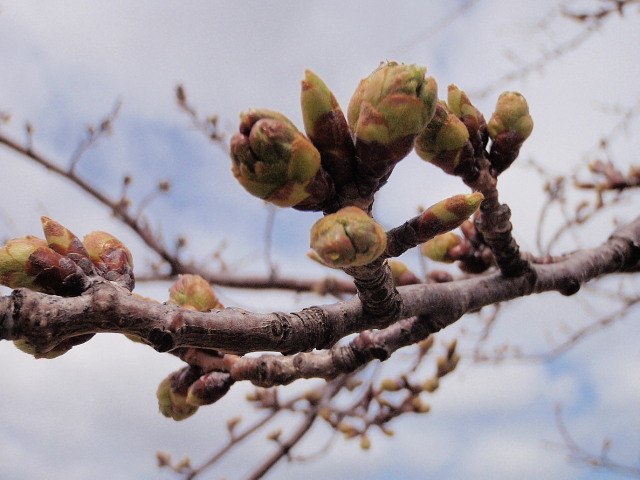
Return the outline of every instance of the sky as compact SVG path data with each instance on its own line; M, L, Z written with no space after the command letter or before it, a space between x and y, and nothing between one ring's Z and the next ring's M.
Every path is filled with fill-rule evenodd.
M616 132L606 152L626 165L635 158L637 118L620 127L620 111L638 104L640 70L634 45L640 44L637 8L610 20L578 47L522 77L509 75L577 35L580 27L557 14L557 1L499 1L371 0L307 2L294 1L159 1L0 0L0 110L12 116L0 130L21 140L27 121L34 126L34 148L66 166L88 125L97 125L117 102L123 102L111 137L102 139L79 160L77 171L114 197L119 196L123 175L132 175L131 197L140 202L161 180L172 179L171 193L155 200L144 211L154 229L170 244L181 234L190 238L184 258L207 261L217 248L234 273L266 272L264 241L269 210L234 182L225 152L189 125L189 119L175 106L175 85L184 84L189 100L202 115L218 115L221 128L230 135L237 126L239 112L255 106L281 111L301 126L299 84L307 67L322 77L345 109L357 82L385 59L424 65L437 80L442 98L449 83L457 83L488 118L501 90L519 90L528 99L535 126L518 163L500 177L500 198L511 206L516 237L525 250L536 251L535 231L544 199L541 179L525 162L532 158L553 175L585 171L585 163L604 154L597 148L602 135ZM638 312L588 338L555 361L475 364L467 359L429 400L433 410L426 416L405 416L392 424L396 436L372 435L372 450L362 453L356 442L337 441L333 449L318 461L279 465L267 478L473 479L611 479L619 477L567 462L555 421L555 406L562 403L566 424L579 443L597 453L604 438L613 440L612 459L633 465L640 451L640 361ZM181 366L180 361L114 335L101 335L54 361L34 360L4 341L0 346L0 479L174 479L156 468L154 453L160 449L201 462L224 437L226 419L238 415L249 418L256 413L241 399L251 387L236 384L228 396L184 422L175 423L159 415L154 391L165 376ZM0 146L0 239L40 233L39 216L48 215L80 235L93 230L108 230L132 249L138 273L157 259L101 205L24 158ZM552 293L517 301L505 309L488 345L509 341L530 351L541 351L570 331L611 311L615 304L588 290L573 300ZM467 190L457 181L412 156L402 161L376 200L375 216L387 229L401 224L422 207ZM306 258L309 228L320 215L281 209L275 213L271 257L281 274L313 279L329 273ZM310 296L221 289L223 303L261 311L292 310L333 300ZM203 478L242 478L271 448L261 437ZM594 246L606 239L612 227L611 215L558 242L558 251ZM477 317L466 318L437 336L440 344L462 334L468 352L483 326ZM166 300L167 283L138 283L137 293ZM328 433L320 428L301 447L314 452ZM618 222L634 218L632 204L614 212ZM634 284L627 279L606 286L633 290ZM552 210L547 217L550 232L561 216ZM410 251L402 260L418 266L417 254ZM572 8L601 2L562 2Z

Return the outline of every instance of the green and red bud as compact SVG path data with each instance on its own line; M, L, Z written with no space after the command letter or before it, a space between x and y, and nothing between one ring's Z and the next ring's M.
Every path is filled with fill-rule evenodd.
M503 92L497 102L495 110L487 125L488 133L492 140L492 144L489 157L493 170L498 174L508 168L518 156L519 150L523 143L531 134L533 127L533 122L526 99L519 92Z
M86 274L90 274L92 271L90 258L88 253L81 240L69 230L59 223L47 217L42 216L41 221L44 234L49 247L61 255L70 258L80 266Z
M389 62L381 64L370 76L361 81L349 104L348 113L348 121L358 141L375 142L388 146L405 137L417 135L432 118L437 98L437 84L432 77L425 77L426 68L413 65L407 65Z
M134 285L133 264L132 256L129 250L122 242L112 235L106 232L100 231L95 231L86 235L83 240L83 244L92 262L99 274L108 280L123 282L131 291Z
M385 230L363 211L356 207L350 206L342 209L335 213L326 216L314 224L311 230L311 247L324 265L336 268L366 265L379 257L385 251L387 240Z
M301 83L301 105L305 130L309 138L321 154L321 164L336 184L341 185L352 180L353 172L353 167L352 163L355 156L355 148L349 127L343 112L333 94L322 80L313 72L306 70L305 77Z
M463 240L460 236L452 232L448 232L443 234L439 235L424 243L421 249L421 253L428 258L434 261L448 263L450 263L458 259L450 253L453 248L461 244Z
M437 100L437 85L433 77L425 77L426 68L389 62L383 63L368 77L361 81L350 101L347 113L347 118L355 140L357 157L356 177L361 195L372 194L386 182L396 163L410 153L415 137L433 117Z
M466 93L454 85L448 85L448 91L447 104L450 112L457 116L466 126L470 135L480 134L482 136L486 136L486 122L482 114L471 102Z
M186 274L179 276L179 279L169 290L170 295L169 302L190 310L203 312L214 309L220 309L224 308L218 300L216 295L210 284L205 279L198 275Z
M79 295L85 289L87 278L83 271L70 259L59 254L50 248L45 240L32 236L27 236L10 240L0 249L0 283L11 288L25 288L46 293L67 296Z
M473 148L469 140L469 132L466 126L458 116L450 111L444 102L438 102L435 114L433 118L417 137L415 141L415 152L423 159L439 167L448 174L457 175L469 168L473 161Z
M313 194L318 202L324 200L330 190L330 186L321 169L321 158L319 152L307 137L297 130L293 123L282 114L268 110L252 110L241 115L240 132L231 137L232 172L241 185L251 194L282 207L295 206L306 200Z
M199 407L187 402L188 388L198 379L202 372L194 367L188 366L180 370L171 374L160 383L156 393L160 412L166 417L171 418L176 421L181 421L195 414Z
M189 387L186 399L186 402L195 406L209 405L214 403L224 396L229 390L235 380L227 373L223 372L211 372L200 377L193 383Z
M484 197L481 192L473 192L475 193L458 195L443 200L431 206L418 217L414 226L421 241L425 241L443 233L448 232L458 227L474 213L480 206Z
M395 286L400 286L416 284L421 283L421 281L403 262L396 260L389 260L388 263L391 271Z

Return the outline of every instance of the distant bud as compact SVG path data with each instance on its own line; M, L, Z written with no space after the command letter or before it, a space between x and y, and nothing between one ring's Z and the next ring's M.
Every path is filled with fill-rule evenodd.
M443 270L433 270L427 273L427 278L429 282L436 283L445 283L450 282L454 280L453 276L450 273Z
M308 199L312 193L319 195L318 201L323 200L322 196L328 194L330 186L322 175L320 154L308 138L298 131L291 121L282 114L268 110L251 110L241 115L240 132L231 137L232 172L241 185L251 194L282 207L294 206Z
M424 402L417 396L411 400L411 405L414 411L414 412L423 414L425 413L429 413L431 409L429 404L428 404Z
M193 383L189 387L186 399L186 402L192 405L199 406L213 404L225 395L229 391L230 387L234 382L233 378L228 373L220 372L211 372L200 377Z
M314 224L311 230L311 247L316 253L320 260L326 265L335 268L366 265L379 257L385 250L387 241L384 229L359 208L353 206L344 208L335 213L326 216Z
M458 235L452 232L449 232L439 235L423 244L421 251L423 255L434 261L448 263L455 261L456 259L449 255L449 251L454 247L460 244L462 238Z
M169 302L190 310L203 312L213 309L220 309L224 308L217 298L214 291L209 283L199 275L186 274L179 276L179 280L169 289L170 295Z
M396 286L400 286L416 284L421 283L421 281L403 262L396 260L389 260L388 263Z
M433 393L435 391L439 388L439 377L435 376L428 379L423 382L422 386L422 390L429 393Z
M469 132L464 123L454 114L450 112L444 102L438 102L434 116L430 123L425 127L415 140L415 151L423 159L437 166L447 173L454 175L462 174L472 166L473 160L473 149L469 140Z
M489 158L494 171L499 174L510 166L517 157L522 144L531 134L533 127L533 122L526 99L519 92L503 92L497 102L495 111L489 121L487 126L492 142Z
M57 253L47 246L47 242L32 235L20 238L9 240L4 247L0 248L0 283L11 288L27 288L46 293L67 296L79 295L84 289L87 283L86 275L73 261Z
M133 266L133 261L131 253L123 243L111 234L101 231L96 231L88 234L83 238L83 243L88 253L90 258L100 275L108 280L117 281L122 281L131 291L134 285Z
M403 388L401 387L403 386L402 382L401 382L396 379L395 379L387 377L381 381L380 386L381 390L385 391L394 392L398 391Z
M360 441L360 448L363 450L369 450L371 446L371 441L369 437L365 435L362 435Z

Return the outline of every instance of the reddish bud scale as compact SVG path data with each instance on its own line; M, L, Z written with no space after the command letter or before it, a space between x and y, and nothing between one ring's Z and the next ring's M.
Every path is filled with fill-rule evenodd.
M160 383L156 394L158 399L160 412L165 416L171 418L176 421L181 421L193 415L199 408L186 402L188 387L192 384L202 375L202 371L196 367L188 366L180 370L171 374Z
M212 372L198 378L195 382L191 384L188 390L186 401L190 404L196 406L209 405L214 403L224 396L229 390L231 386L235 381L228 373L220 372Z
M508 168L515 160L518 156L521 148L525 140L523 136L513 130L508 130L498 134L493 140L490 148L489 159L493 171L498 175Z
M44 293L54 294L64 296L75 296L81 294L84 290L87 284L87 277L79 266L69 258L63 256L48 248L38 248L30 255L29 260L25 266L25 273L29 276L35 277L33 283Z

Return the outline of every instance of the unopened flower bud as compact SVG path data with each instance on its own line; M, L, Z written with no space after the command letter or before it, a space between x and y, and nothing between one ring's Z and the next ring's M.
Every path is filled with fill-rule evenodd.
M59 223L47 217L42 216L41 221L43 230L48 246L56 252L71 259L79 265L87 275L92 272L92 263L90 260L89 255L81 240L69 230Z
M402 262L397 260L389 260L388 263L396 286L400 286L416 284L421 283L420 279Z
M11 288L25 288L46 293L67 296L79 295L85 288L87 281L86 275L72 260L57 253L47 246L47 241L33 236L27 236L8 241L4 247L0 248L0 283Z
M458 235L452 232L449 232L439 235L423 244L421 251L423 255L434 261L448 263L455 261L456 259L449 255L449 251L454 247L460 244L462 238Z
M211 372L200 377L193 383L190 386L187 393L186 402L195 406L209 405L214 403L224 396L229 390L231 385L234 383L234 379L227 373L221 372Z
M481 203L484 198L483 194L479 192L475 192L471 194L456 195L441 201L431 206L420 215L416 222L416 228L419 238L425 240L429 239L446 232L453 230L459 226L472 215L479 208Z
M191 416L198 410L198 406L193 405L187 402L187 394L189 386L199 378L199 372L194 367L186 367L171 374L162 381L159 386L156 393L158 399L160 412L165 416L176 421L181 421Z
M481 113L471 102L466 93L454 85L448 85L448 91L447 104L450 112L457 116L466 126L470 134L481 133L480 130L486 128L486 122L483 115Z
M352 163L355 156L355 148L349 127L343 112L333 94L322 80L313 72L306 70L305 77L302 81L301 104L305 130L309 138L321 154L322 165L337 185L345 184L352 180L353 172L353 167Z
M387 241L384 229L359 208L351 206L342 209L335 213L326 216L314 224L311 230L311 247L325 265L336 268L366 265L380 256L385 250Z
M387 377L381 381L380 386L381 390L385 391L394 392L398 391L402 389L403 383L396 379Z
M467 127L455 114L451 113L444 102L438 102L435 114L433 118L417 137L415 141L415 152L423 159L439 167L448 174L457 175L463 173L470 168L473 161L473 149L469 140L469 133Z
M360 189L368 193L377 189L385 182L395 165L411 151L415 137L433 117L437 96L437 84L432 77L425 77L426 68L389 62L383 63L368 77L361 81L350 101L347 114L348 122L354 134L358 159L357 174Z
M330 188L322 174L320 154L308 138L298 131L291 121L282 114L268 110L251 110L241 115L240 133L235 134L231 139L232 172L241 185L251 194L282 207L295 206L308 198L313 193L321 196L327 194Z
M208 311L212 309L220 309L224 308L218 300L212 287L205 279L198 275L186 274L179 276L179 280L169 289L170 296L168 301L184 308L196 311Z
M88 234L83 238L83 243L93 264L101 276L109 280L123 282L132 291L134 283L132 255L128 249L122 242L112 235L106 232L100 231L96 231Z
M518 156L520 148L525 140L530 136L533 128L533 122L526 99L519 92L503 92L497 102L495 110L487 125L488 131L492 141L491 151L489 157L493 170L498 174L508 168Z

